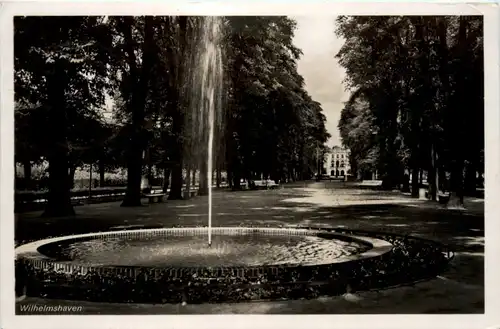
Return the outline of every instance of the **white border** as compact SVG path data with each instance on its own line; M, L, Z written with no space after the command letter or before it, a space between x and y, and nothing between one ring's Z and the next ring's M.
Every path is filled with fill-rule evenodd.
M498 283L499 272L500 232L499 208L500 192L500 170L499 133L500 129L499 100L499 43L498 6L489 4L460 4L414 3L319 3L304 0L300 3L246 2L236 0L232 2L183 3L171 1L162 5L150 2L92 3L77 2L55 3L29 2L1 4L0 71L1 102L0 119L0 174L1 218L0 223L1 263L0 280L1 294L1 328L8 328L139 328L250 328L260 327L287 328L291 327L302 328L312 327L323 328L339 327L344 328L460 328L469 329L500 328L499 303L500 291ZM288 316L242 315L196 316L176 315L166 316L53 316L14 316L13 263L14 254L13 237L14 226L13 213L13 62L13 32L12 15L82 15L101 14L130 15L147 14L160 15L171 14L216 15L271 15L276 14L296 16L314 15L333 16L344 14L372 15L459 14L485 14L485 89L486 181L486 227L485 231L486 251L485 262L487 270L485 276L486 288L486 315L304 315Z
M207 1L185 2L185 3L170 1L161 5L152 1L147 2L131 1L87 2L59 1L51 2L26 0L22 2L12 3L4 3L4 15L8 17L12 15L101 15L105 14L112 15L231 15L277 15L304 16L371 15L381 14L386 15L458 15L480 15L486 12L491 12L496 5L490 4L455 4L443 0L443 3L426 3L410 2L406 3L372 2L345 2L329 3L322 1L313 4L306 0L298 0L287 3L280 3L276 1L245 1L241 0L229 1Z

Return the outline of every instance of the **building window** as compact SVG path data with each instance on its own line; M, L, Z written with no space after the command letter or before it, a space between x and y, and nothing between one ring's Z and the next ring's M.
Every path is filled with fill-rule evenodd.
M337 159L336 163L336 167L339 167L339 161Z

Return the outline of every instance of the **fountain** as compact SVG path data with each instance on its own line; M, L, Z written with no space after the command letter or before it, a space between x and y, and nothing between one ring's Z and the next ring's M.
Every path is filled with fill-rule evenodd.
M394 234L319 228L212 227L211 232L216 238L211 249L201 242L208 232L207 228L182 227L132 230L92 233L45 239L16 247L16 279L28 296L111 302L172 303L234 302L248 300L295 298L312 298L323 295L337 295L353 289L360 290L379 288L431 278L443 271L453 255L441 244L419 238Z
M212 222L212 190L213 158L214 140L215 134L220 135L222 131L222 114L221 99L223 84L223 75L222 52L221 40L222 36L222 18L214 15L203 18L199 34L196 38L193 49L194 58L188 72L191 89L190 94L190 104L191 116L189 117L188 126L190 126L190 138L192 139L191 148L187 151L191 154L200 154L194 149L206 142L206 157L201 156L201 161L206 161L206 170L208 193L208 245L211 246L212 242L212 236L211 232Z
M91 233L45 239L16 247L16 278L26 287L28 295L70 299L116 302L191 303L311 297L344 293L352 288L369 289L417 279L439 272L451 257L441 245L420 239L387 234L324 228L212 227L212 178L214 146L222 131L222 115L221 99L223 83L221 35L223 21L218 17L204 17L197 36L190 67L187 71L191 98L189 102L190 114L187 120L191 141L187 151L197 155L208 181L208 226L146 229ZM200 145L206 145L202 152L197 151ZM401 252L401 246L410 248Z

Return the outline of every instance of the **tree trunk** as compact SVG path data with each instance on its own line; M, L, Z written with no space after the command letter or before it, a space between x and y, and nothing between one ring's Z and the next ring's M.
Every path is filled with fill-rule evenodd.
M423 55L418 58L417 63L421 69L422 73L417 76L417 83L419 86L417 92L419 96L412 98L409 94L409 90L407 89L407 94L413 105L410 112L410 123L411 131L410 135L412 180L412 197L418 197L420 184L422 183L421 156L426 153L422 140L423 135L422 126L423 113L427 106L426 89L428 82L428 64L425 56ZM425 22L423 17L417 16L415 19L415 40L418 46L425 52L427 48Z
M233 190L241 190L241 176L239 170L235 170L233 173L232 177L233 187L232 185Z
M152 165L150 162L148 165L147 172L147 176L149 187L152 187L152 183L154 178L153 175Z
M104 161L102 160L100 160L98 164L99 168L99 185L100 187L104 187L105 185L105 168Z
M437 155L435 151L434 146L435 145L431 144L431 165L428 172L428 192L429 196L432 201L436 201L437 198L438 186L437 161Z
M227 172L227 180L229 188L233 189L233 174L232 170L229 169Z
M145 108L149 82L154 60L154 37L153 16L146 16L145 21L144 34L144 38L142 50L142 67L139 74L136 64L136 60L132 30L133 17L129 20L130 27L126 29L125 40L125 46L130 65L130 74L135 85L128 105L130 113L132 113L132 129L131 136L127 154L127 187L124 199L121 205L123 207L134 207L142 205L141 198L142 194L141 190L143 151L145 147L144 132Z
M391 174L388 172L386 172L382 178L382 189L387 190L391 190L395 187L396 183L396 180L394 176L396 174ZM375 176L376 178L376 175Z
M216 184L217 188L220 188L221 184L222 177L221 173L221 169L219 166L216 170Z
M455 85L456 91L454 102L455 108L449 110L449 115L451 134L453 142L452 149L452 158L453 162L450 183L451 196L447 206L463 208L463 183L464 155L463 145L466 145L464 131L467 131L467 117L465 114L464 104L468 104L466 99L470 96L467 89L466 75L467 71L463 65L459 66L455 76L457 77ZM470 59L467 55L468 40L467 42L468 17L459 16L459 26L457 36L457 55L459 63L466 64Z
M463 173L464 165L463 161L457 161L453 167L451 174L451 191L450 198L447 204L448 207L453 208L457 207L462 209L464 205L463 198Z
M167 193L169 185L170 177L170 169L168 168L164 168L164 172L163 177L164 175L163 186L163 193Z
M49 157L49 180L48 184L49 186L48 201L46 205L45 210L42 216L45 217L52 217L71 216L75 214L71 201L70 184L70 176L68 173L68 155L65 156L63 152L51 152L53 153L51 157Z
M403 176L402 188L402 192L406 192L404 193L410 192L410 184L409 180L410 178L408 174L405 169L405 172Z
M170 200L176 200L183 199L182 194L183 177L182 164L182 159L180 159L178 163L175 164L172 170L171 181L171 185L170 192L168 198Z
M50 152L47 158L49 163L48 198L43 217L52 217L73 216L75 213L71 201L69 169L69 152L67 134L67 118L65 96L65 89L67 84L65 71L57 61L54 63L55 75L48 77L48 96L51 107L50 114L51 120L49 120L51 127L48 127L50 132L49 137L51 144Z
M175 142L173 158L175 163L172 169L171 188L168 199L171 200L182 199L183 171L183 167L184 161L183 157L184 145L183 139L184 121L185 118L181 101L181 90L184 68L184 60L187 41L186 36L188 19L187 16L178 16L178 23L180 34L179 38L180 46L176 51L172 49L171 54L170 61L172 76L172 94L171 98L173 114L172 132L176 138Z
M168 198L170 200L178 200L183 199L182 191L183 183L183 168L184 164L183 159L183 146L184 144L182 138L183 123L182 121L183 116L181 112L180 106L178 104L173 120L173 132L177 138L175 143L172 157L174 161L171 176L171 183L170 192Z
M69 174L69 189L73 189L75 186L75 179L74 181L76 170L76 166L72 165L70 165ZM90 178L89 180L89 185L90 183Z
M438 181L439 186L438 190L442 191L443 192L449 192L450 190L450 185L446 170L443 168L438 168L439 173L438 177L439 181Z
M31 161L27 160L23 162L24 178L25 185L25 189L30 190L32 189L32 168Z
M440 110L446 114L446 108L450 100L450 75L447 69L451 66L448 64L449 58L449 53L447 41L448 39L448 27L447 18L438 16L437 20L439 44L438 52L439 58L439 79L442 85L441 89L442 93L443 103L445 104L445 108ZM435 161L436 159L435 171L436 175L435 179L437 183L437 192L446 190L446 176L445 171L439 163L438 153L440 149L435 150Z
M203 160L200 165L199 182L199 184L198 195L208 195L208 180L207 163Z
M471 196L474 196L476 191L477 176L476 167L474 162L468 162L465 168L464 192L464 194Z
M412 169L412 191L411 193L412 197L419 197L419 169L418 167L414 165L414 166Z
M142 194L141 188L142 174L142 149L137 143L133 143L129 147L128 153L127 168L127 187L125 196L123 201L121 205L123 207L133 207L142 206L141 198Z
M435 177L434 181L436 194L436 199L437 201L439 197L440 187L440 172L439 168L435 168ZM436 154L436 163L439 159L437 153Z
M233 182L232 186L233 185L232 189L235 190L241 190L241 184L240 180L239 175L234 175L233 178Z
M191 183L192 181L194 186L194 179L192 180L191 172L192 170L190 166L189 165L186 171L186 187L184 193L184 199L189 199L191 195L190 193L191 191ZM193 172L194 174L194 171Z

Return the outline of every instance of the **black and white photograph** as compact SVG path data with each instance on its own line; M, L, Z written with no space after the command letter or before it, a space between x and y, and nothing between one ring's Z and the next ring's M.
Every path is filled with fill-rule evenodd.
M486 321L499 294L493 261L498 255L499 224L486 224L498 220L498 207L485 205L498 202L498 142L499 120L498 96L487 97L488 84L498 80L498 58L487 62L486 16L478 9L461 12L398 14L391 10L351 15L342 11L318 14L277 12L263 15L225 12L220 14L144 12L138 10L116 15L112 11L30 14L14 11L9 20L12 53L2 49L2 57L10 56L12 91L3 86L2 117L2 137L2 176L12 181L2 196L2 231L12 235L2 242L2 265L12 269L2 279L2 303L9 303L15 318L27 319L37 315L56 319L62 315L385 315L478 315L480 322L421 322L421 328L450 328L454 325L480 329L500 323L500 319ZM405 323L385 322L385 326L405 327ZM92 326L79 318L79 328ZM13 138L3 133L7 123Z

